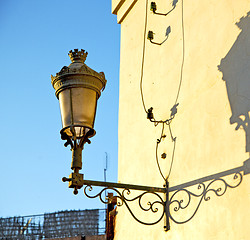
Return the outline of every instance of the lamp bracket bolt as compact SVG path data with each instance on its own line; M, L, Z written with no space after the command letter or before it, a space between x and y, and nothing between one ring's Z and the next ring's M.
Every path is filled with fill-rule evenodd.
M63 182L71 181L73 179L64 177L62 179Z
M74 194L76 195L78 193L78 189L82 188L83 184L84 186L83 174L78 173L74 172L69 175L69 178L63 177L62 180L64 182L68 181L69 183L69 188L74 188Z

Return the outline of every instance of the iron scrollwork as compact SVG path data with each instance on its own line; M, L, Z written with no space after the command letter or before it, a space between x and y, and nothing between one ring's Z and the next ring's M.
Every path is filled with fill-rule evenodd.
M125 205L132 216L139 223L146 225L153 225L159 223L165 215L166 222L164 227L166 231L170 230L170 219L177 224L182 224L188 222L194 217L203 201L209 201L211 197L211 193L219 197L224 195L229 187L232 189L238 187L243 180L243 175L250 174L250 159L244 161L243 166L228 170L178 185L170 188L167 180L163 188L119 183L94 181L90 180L83 180L83 174L76 173L72 173L69 178L63 178L63 181L69 181L69 187L79 189L84 186L84 194L90 199L99 198L102 203L107 204L115 202L118 207ZM143 221L134 214L131 207L131 202L137 202L141 211L144 212L153 214L153 220L149 221ZM190 207L195 206L191 214L184 219L178 220L178 214L182 210L186 210ZM93 186L102 187L102 189L96 194L92 194ZM232 176L233 183L229 184L227 180L223 178L221 178L227 176ZM131 190L140 191L142 192L135 196ZM115 196L110 192L106 198L106 191L109 190L115 193ZM189 190L192 186L196 186L194 191ZM169 193L173 192L170 198ZM139 214L141 218L144 214ZM147 216L147 220L152 218ZM160 194L164 194L164 198ZM147 199L151 196L150 200Z
M94 188L90 185L86 185L84 188L84 194L89 198L99 198L102 203L107 204L111 201L113 200L111 199L106 198L105 194L104 194L106 190L110 190L114 191L117 195L112 197L117 199L117 206L119 207L123 205L125 205L132 216L135 220L142 224L147 225L152 225L156 224L161 221L164 216L166 207L166 203L163 199L158 193L149 191L143 191L145 192L139 194L138 196L129 198L131 191L129 188L124 188L124 189L120 191L116 188L112 187L107 187L103 188L100 192L94 195L89 194L93 189ZM138 204L141 210L147 212L155 213L159 213L159 215L155 221L149 222L145 222L141 220L134 214L129 205L129 202L133 202L134 201L138 201ZM147 196L151 194L151 196L156 197L156 200L152 201L148 201L147 200L146 207L144 201L143 203L143 198Z
M176 191L174 193L171 197L168 204L169 212L169 216L172 221L178 224L182 224L187 222L191 220L195 215L199 208L203 200L205 201L209 201L211 197L210 194L211 192L215 194L215 195L219 197L223 195L224 195L228 188L234 188L238 187L241 183L243 179L243 176L241 172L236 172L233 176L234 184L229 184L225 179L219 178L213 180L209 183L207 185L203 182L198 184L197 187L198 193L195 193L188 190L184 188ZM191 216L185 220L177 220L175 217L175 213L179 212L178 211L187 209L191 202L193 198L200 198L196 207ZM170 209L172 210L174 211L170 211ZM180 196L180 198L177 197Z

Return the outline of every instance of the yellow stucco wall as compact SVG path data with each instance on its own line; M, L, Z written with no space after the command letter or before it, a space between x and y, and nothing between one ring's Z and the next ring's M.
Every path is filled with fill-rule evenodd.
M164 120L170 117L170 110L176 102L181 76L182 57L184 49L184 59L183 72L180 92L177 100L178 106L178 111L171 124L171 129L176 140L173 166L169 180L171 187L241 166L249 158L250 142L249 112L250 108L250 22L249 18L250 0L205 0L201 1L193 0L179 0L174 10L167 16L159 16L151 13L148 6L147 31L154 31L154 41L159 42L164 40L167 27L171 26L171 32L167 41L160 46L152 44L146 39L143 79L142 86L146 109L153 107L154 118ZM161 135L161 124L155 127L147 118L142 104L140 86L145 20L146 0L124 1L113 0L113 9L121 25L120 93L119 112L119 161L118 178L119 182L163 187L164 182L159 173L156 162L156 141ZM229 188L223 196L219 197L210 192L211 199L207 202L203 200L195 216L185 224L177 224L170 221L171 230L167 232L163 231L164 220L153 226L147 226L137 223L130 215L125 207L118 208L115 240L180 239L242 239L246 240L250 238L249 218L250 192L249 188L250 174L243 176L243 181L239 186L233 189ZM159 145L159 162L165 176L168 174L171 162L173 145L167 125L164 131L166 136ZM177 216L181 222L191 216L197 204L193 203L184 211ZM170 1L157 1L157 12L167 12L171 7ZM151 219L139 211L136 204L132 204L136 215L146 220ZM222 177L230 184L234 184L233 175ZM164 151L167 155L166 160L160 157ZM182 29L182 19L184 28L184 43ZM197 191L197 185L191 189Z

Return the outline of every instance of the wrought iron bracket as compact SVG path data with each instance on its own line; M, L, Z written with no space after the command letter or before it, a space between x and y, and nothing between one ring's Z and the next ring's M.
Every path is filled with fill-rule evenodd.
M139 223L146 225L154 225L160 222L165 215L165 223L164 227L165 231L170 230L170 219L177 224L182 224L191 220L197 212L202 202L210 200L210 192L219 197L225 194L228 188L235 188L239 186L243 179L243 175L250 174L250 158L244 162L243 166L232 169L205 177L189 182L169 188L168 180L163 188L147 186L126 184L120 183L85 180L84 181L83 174L76 172L70 174L69 178L64 178L61 180L69 182L69 188L74 188L74 193L77 194L79 189L81 189L84 185L84 194L89 198L99 198L102 203L107 204L111 202L117 202L117 207L125 205L132 216ZM155 219L149 222L142 220L133 212L130 203L137 202L140 209L144 212L150 213L157 217L147 218L148 219ZM183 213L181 219L178 219L178 215L179 211L187 209L193 199L198 199L198 202L192 214L183 219ZM116 195L111 197L105 197L105 190L110 190L116 193ZM96 194L91 195L94 186L103 188ZM222 178L222 177L233 175L232 183L229 184L228 181ZM197 187L195 191L188 190L190 189L188 188L196 185ZM132 190L139 191L143 191L140 193L136 192L136 197L132 192ZM170 198L169 193L173 192Z
M125 205L132 216L136 221L142 224L147 225L152 225L156 224L162 220L165 215L166 221L164 227L165 231L168 231L170 228L169 222L168 203L168 181L163 188L137 185L118 183L87 180L83 180L83 174L77 173L71 173L68 179L64 177L62 180L65 182L68 181L69 183L69 188L74 188L74 193L77 194L78 192L77 190L85 186L83 191L85 195L89 198L99 198L102 203L107 204L111 202L115 199L118 207ZM133 202L137 202L141 211L153 214L151 215L154 220L148 222L140 219L132 210L130 203ZM104 195L106 190L110 190L116 193L116 195L108 198ZM92 195L90 194L94 186L99 187L104 187L96 194ZM141 193L132 193L132 190L141 191ZM164 197L160 195L164 193ZM131 197L129 196L134 195Z

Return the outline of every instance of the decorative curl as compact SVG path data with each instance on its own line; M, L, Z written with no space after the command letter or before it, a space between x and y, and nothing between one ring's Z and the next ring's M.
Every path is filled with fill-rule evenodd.
M115 188L111 187L107 187L103 188L100 192L94 195L89 194L93 189L94 188L90 185L86 185L84 189L84 194L89 198L99 198L102 203L107 204L108 204L110 200L105 197L103 193L107 190L111 190L118 194L110 199L115 198L117 199L117 206L119 207L125 205L134 219L138 222L145 225L152 225L156 224L161 221L165 213L165 209L166 203L158 193L145 191L137 196L132 198L128 198L131 192L131 190L126 188L121 191L120 191ZM158 213L159 211L159 205L162 210L162 211L157 219L157 220L150 222L144 222L137 218L129 206L129 202L137 201L139 206L142 211L154 213ZM143 202L144 197L149 194L152 195L158 199L152 202L148 201L145 206L145 202Z

